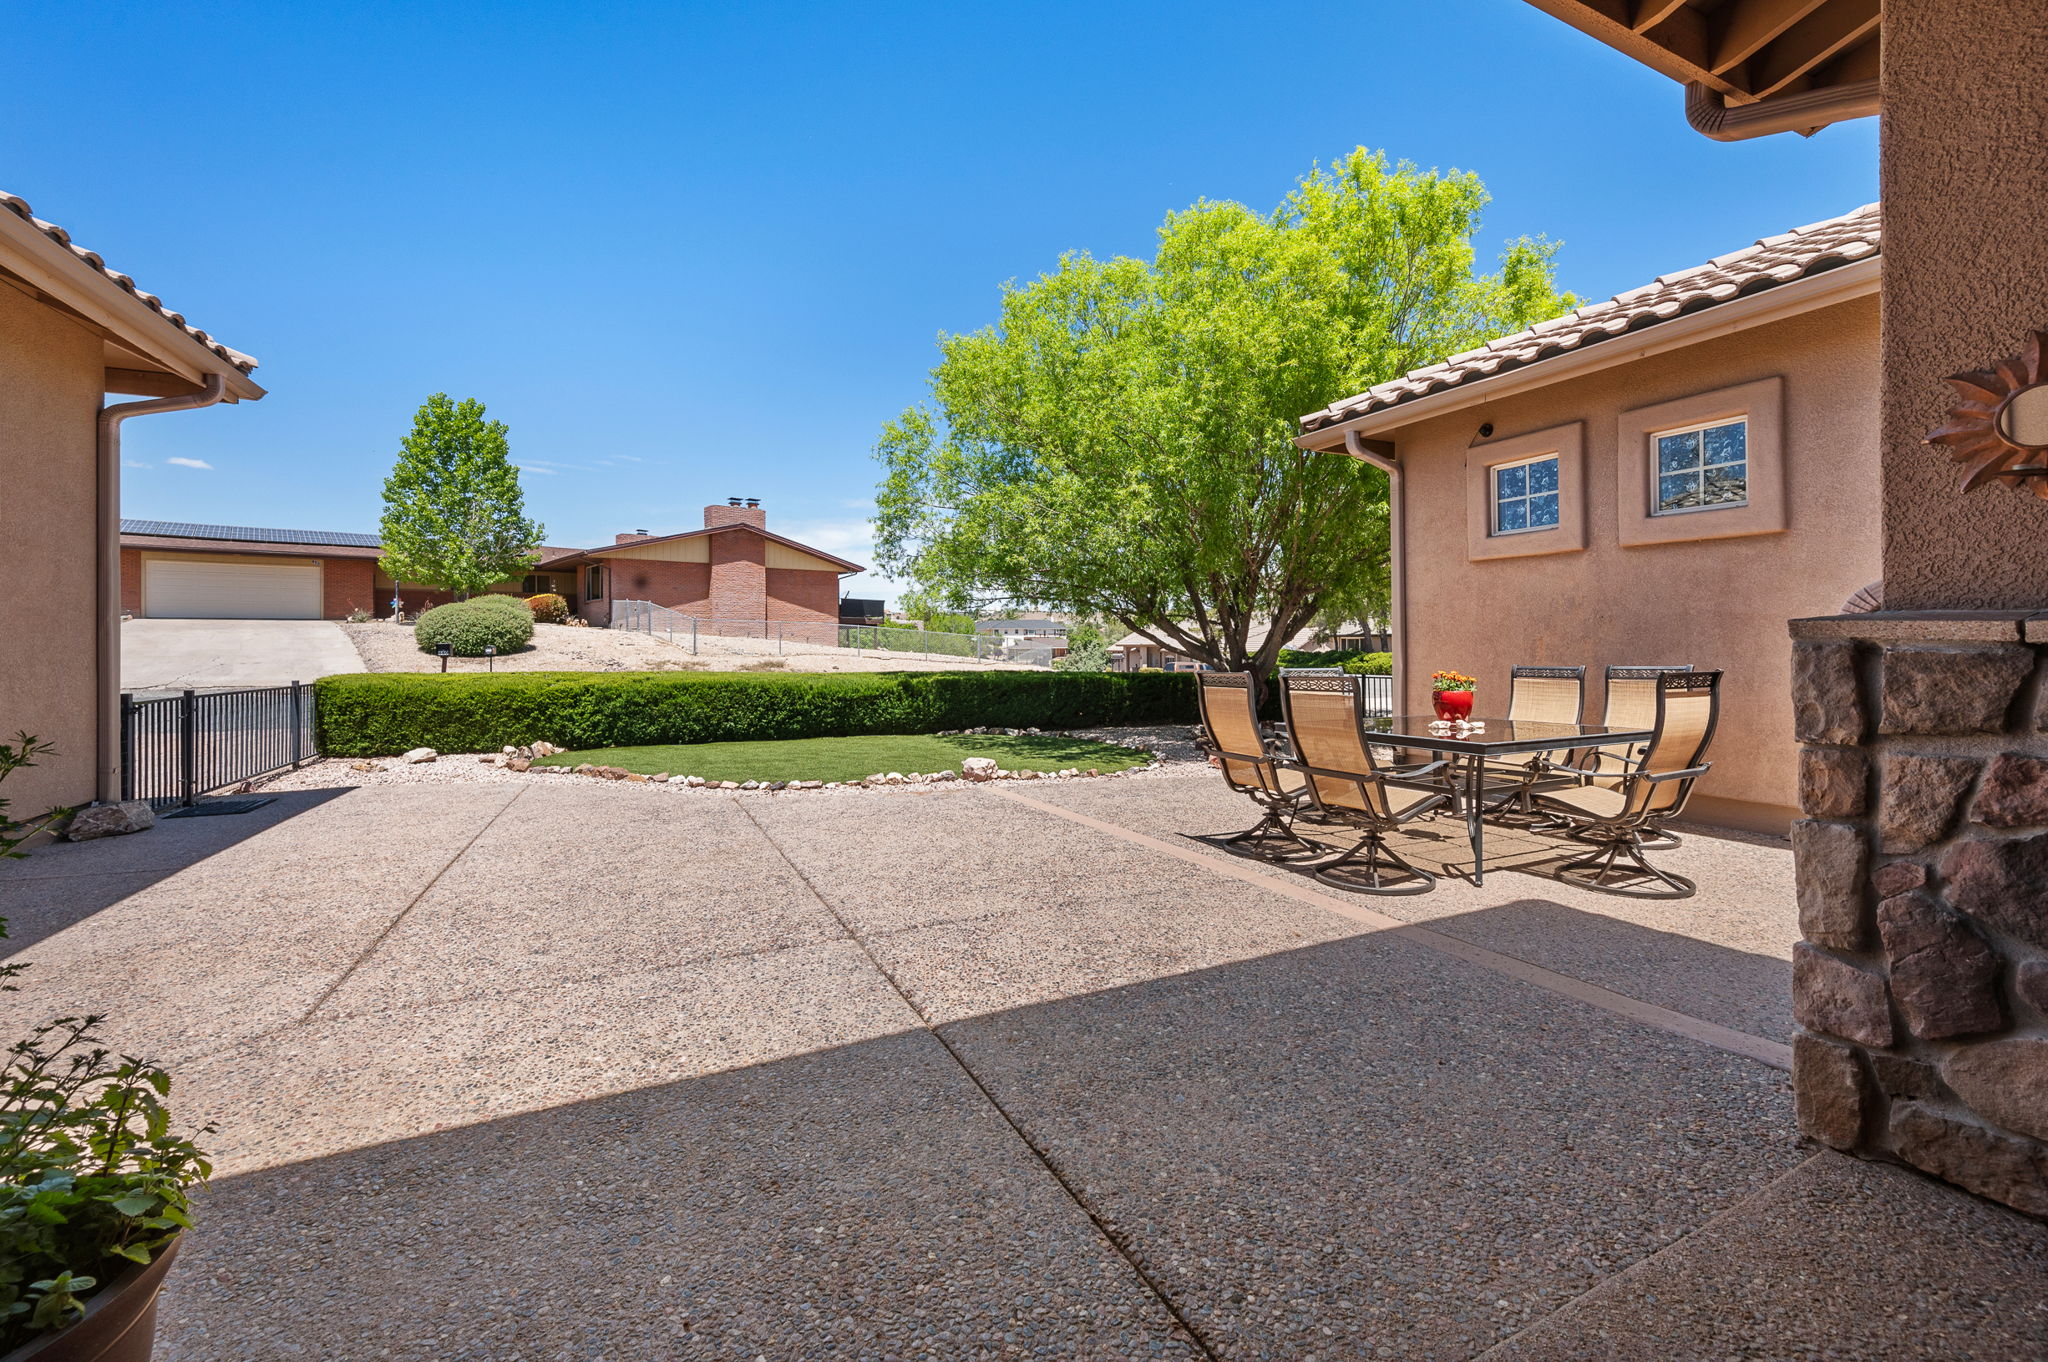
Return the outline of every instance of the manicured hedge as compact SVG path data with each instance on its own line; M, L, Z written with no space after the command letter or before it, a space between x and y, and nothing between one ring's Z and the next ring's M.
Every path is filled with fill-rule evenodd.
M1283 649L1278 658L1280 667L1342 667L1347 673L1360 674L1391 675L1391 654L1384 652L1335 651L1319 652Z
M326 756L381 756L423 746L446 752L476 752L542 740L573 749L659 744L878 734L911 734L983 726L1058 729L1097 725L1196 721L1193 674L978 672L957 671L805 675L543 672L472 675L377 673L330 676L316 683L319 748Z

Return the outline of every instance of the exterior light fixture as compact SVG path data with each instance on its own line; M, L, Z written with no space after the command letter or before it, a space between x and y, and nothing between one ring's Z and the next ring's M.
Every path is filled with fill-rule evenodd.
M487 666L489 671L494 672L494 661L497 651L494 645L485 645L483 652L487 660Z
M448 661L452 654L452 645L447 643L436 644L435 651L441 661L441 670L444 674L448 668Z

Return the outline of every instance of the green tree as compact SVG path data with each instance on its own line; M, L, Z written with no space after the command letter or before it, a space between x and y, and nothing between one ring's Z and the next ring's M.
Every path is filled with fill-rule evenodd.
M1067 637L1067 653L1052 663L1055 670L1101 672L1110 670L1109 639L1096 623L1081 621L1070 626Z
M1270 672L1281 643L1318 615L1387 614L1387 491L1380 472L1343 456L1305 456L1290 442L1302 413L1577 304L1553 285L1553 243L1524 239L1509 243L1495 273L1476 273L1472 239L1488 195L1473 174L1424 172L1359 149L1333 168L1312 170L1273 213L1208 200L1166 218L1152 261L1066 254L1055 271L1004 291L999 322L978 332L942 336L929 399L886 426L876 450L886 472L877 497L878 557L935 596L1025 603L1109 618L1216 667Z
M518 469L511 463L505 423L485 420L485 406L472 398L455 404L445 393L434 394L421 406L384 488L385 507L380 526L383 571L395 580L428 584L466 596L525 573L537 562L543 526L525 518Z

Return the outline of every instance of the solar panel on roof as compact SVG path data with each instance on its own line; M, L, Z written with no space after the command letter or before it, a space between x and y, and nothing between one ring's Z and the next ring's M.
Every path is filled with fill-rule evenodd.
M308 531L126 519L121 520L121 533L172 538L185 538L299 545L323 545L370 548L381 547L377 535L347 532Z

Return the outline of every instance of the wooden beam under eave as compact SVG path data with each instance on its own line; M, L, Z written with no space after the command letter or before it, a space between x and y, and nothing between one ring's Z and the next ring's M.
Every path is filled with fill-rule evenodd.
M103 391L116 394L149 397L191 396L202 391L203 385L192 382L170 372L109 367L104 370Z
M1747 65L1751 91L1759 98L1775 94L1800 77L1878 33L1881 20L1881 0L1831 0L1764 47Z
M1699 11L1684 6L1674 10L1652 29L1646 31L1643 36L1663 49L1688 68L1705 73L1710 54L1709 35L1706 20Z
M1644 33L1662 23L1677 11L1686 7L1691 0L1637 0L1630 26L1636 33Z
M1829 0L1737 0L1715 16L1710 69L1718 73L1727 73L1751 57L1764 46L1826 4Z

